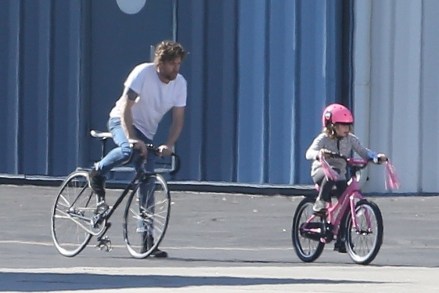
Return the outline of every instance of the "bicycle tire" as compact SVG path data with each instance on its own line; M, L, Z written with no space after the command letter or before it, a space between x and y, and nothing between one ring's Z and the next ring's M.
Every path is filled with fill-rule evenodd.
M356 204L355 211L360 232L353 226L352 216L350 211L346 221L346 250L353 261L358 264L366 265L373 261L377 255L382 244L384 231L383 226L383 221L381 212L378 206L373 202L362 200Z
M87 171L74 171L63 182L53 205L51 221L51 232L54 244L60 254L67 257L73 257L82 251L89 242L92 236L86 229L90 224L85 218L91 218L96 208L96 200L94 200L94 194L89 186L89 176ZM78 217L71 216L76 213Z
M171 197L166 181L161 174L154 174L147 177L145 182L153 192L149 192L144 199L142 196L138 197L137 192L140 186L140 183L134 188L129 197L124 214L123 236L129 253L135 258L146 258L156 249L163 239L167 229L170 215Z
M320 256L324 249L325 243L302 236L300 229L301 225L306 222L313 213L312 208L314 203L314 199L310 198L304 198L299 204L296 209L294 214L292 228L291 232L292 236L292 243L295 251L300 260L304 262L313 262ZM316 217L316 220L320 219L321 222L323 220L319 217Z

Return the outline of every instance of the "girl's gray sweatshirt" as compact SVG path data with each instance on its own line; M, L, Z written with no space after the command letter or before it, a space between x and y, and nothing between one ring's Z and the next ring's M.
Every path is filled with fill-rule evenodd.
M356 136L350 132L348 136L341 138L330 138L326 133L322 132L314 140L306 152L306 160L313 160L311 171L311 176L314 176L318 172L321 167L321 163L318 159L318 154L321 149L326 149L333 152L338 153L349 158L354 150L358 155L364 159L372 159L377 157L376 153L364 147ZM327 160L331 167L340 170L340 179L346 179L346 161L340 158L328 158Z

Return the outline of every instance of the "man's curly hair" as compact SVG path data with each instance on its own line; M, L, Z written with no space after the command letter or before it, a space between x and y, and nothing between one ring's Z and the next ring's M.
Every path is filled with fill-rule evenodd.
M187 53L181 44L180 44L174 41L166 40L165 40L156 45L156 47L154 55L154 64L158 64L162 62L171 61L179 57L183 60L186 57Z

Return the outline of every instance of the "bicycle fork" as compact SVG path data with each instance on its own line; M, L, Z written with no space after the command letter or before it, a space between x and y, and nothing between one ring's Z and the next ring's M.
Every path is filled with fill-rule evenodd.
M369 233L371 232L371 227L372 223L371 222L371 218L367 209L364 209L363 211L367 226L367 230L366 231L362 230L360 226L359 225L356 210L356 202L358 202L358 198L357 198L353 196L350 199L350 205L351 213L352 225L355 229L356 233L360 234Z

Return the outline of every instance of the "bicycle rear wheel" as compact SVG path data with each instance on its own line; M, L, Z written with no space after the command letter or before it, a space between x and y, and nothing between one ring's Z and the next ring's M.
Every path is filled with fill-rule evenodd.
M347 217L346 232L346 248L349 255L355 263L360 264L367 265L375 258L379 251L383 240L383 222L382 215L378 207L375 203L364 200L360 200L356 205L355 212L357 227L353 224L351 212Z
M312 209L314 201L312 198L304 198L299 204L295 212L293 220L292 229L292 243L296 253L299 258L304 262L312 262L318 258L321 254L324 248L325 244L317 239L312 239L309 237L305 237L303 230L304 225L306 225L307 220L314 214ZM319 226L322 221L320 217L315 217L309 224ZM324 233L321 230L320 233Z
M158 174L152 174L144 182L147 191L141 195L137 192L140 187L140 183L130 194L124 214L124 237L129 253L136 258L144 258L150 255L158 246L165 235L169 220L171 199L167 184L164 178Z
M84 171L75 171L68 176L63 183L53 206L51 222L51 233L55 246L60 254L69 257L73 257L82 251L89 242L92 236L87 230L90 228L90 220L96 208L96 201L93 193L89 186L89 179L88 172Z

